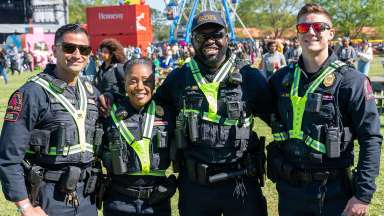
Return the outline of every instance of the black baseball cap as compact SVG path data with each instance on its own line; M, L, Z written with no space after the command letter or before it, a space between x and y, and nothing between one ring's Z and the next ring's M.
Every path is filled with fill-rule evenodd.
M213 11L204 11L200 13L193 18L192 26L191 30L193 31L202 26L206 24L214 24L224 27L222 28L226 28L226 24L225 21L219 12Z

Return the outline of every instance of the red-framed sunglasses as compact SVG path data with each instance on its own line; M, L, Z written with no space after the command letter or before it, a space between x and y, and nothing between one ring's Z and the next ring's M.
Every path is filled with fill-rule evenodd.
M323 31L331 29L331 28L327 23L321 22L316 22L312 23L301 23L296 25L297 32L300 33L307 33L311 27L316 33L323 32Z

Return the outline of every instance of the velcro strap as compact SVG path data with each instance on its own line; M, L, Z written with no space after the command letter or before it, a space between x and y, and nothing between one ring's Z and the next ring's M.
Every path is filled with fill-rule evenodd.
M151 194L154 191L154 187L144 188L137 189L129 187L122 187L116 184L112 184L112 189L122 194L133 198L142 199L149 199L149 198Z
M63 174L66 172L62 170L46 170L44 173L44 180L49 181L58 182ZM91 169L89 168L91 167L83 169L82 170L80 177L80 180L85 180L87 176L87 170Z

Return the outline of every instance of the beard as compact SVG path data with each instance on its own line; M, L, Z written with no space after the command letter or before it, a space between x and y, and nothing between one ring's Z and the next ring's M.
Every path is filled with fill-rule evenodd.
M218 52L215 54L208 54L204 52L204 46L200 47L201 48L197 50L197 56L201 61L203 63L209 67L215 68L219 67L225 58L227 50L227 48L226 46L218 49Z

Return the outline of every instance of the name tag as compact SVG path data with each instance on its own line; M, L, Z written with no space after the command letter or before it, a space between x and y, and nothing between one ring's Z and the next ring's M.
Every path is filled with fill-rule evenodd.
M166 121L154 121L154 126L163 126L168 125L168 122Z
M329 94L325 94L322 96L322 100L325 101L333 101L334 97L333 95Z

